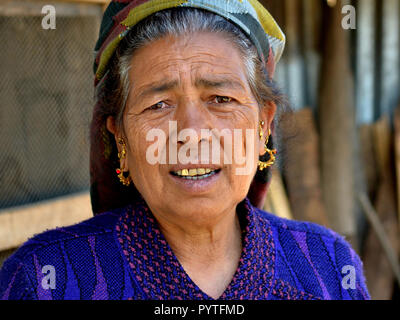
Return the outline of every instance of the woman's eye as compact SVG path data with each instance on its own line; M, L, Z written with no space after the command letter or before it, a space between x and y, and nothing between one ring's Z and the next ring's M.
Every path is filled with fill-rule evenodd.
M151 110L163 109L167 107L167 104L163 101L159 101L161 102L158 102L150 107L148 108Z
M212 101L213 102L219 104L232 102L233 99L229 97L223 96L215 96Z

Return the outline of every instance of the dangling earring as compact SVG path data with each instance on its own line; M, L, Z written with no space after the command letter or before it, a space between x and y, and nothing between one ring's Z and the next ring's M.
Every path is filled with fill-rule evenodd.
M130 176L125 177L124 174L123 168L118 168L117 167L116 172L121 183L125 186L129 186L131 182L132 181ZM126 145L123 139L121 137L118 141L118 142L122 147L122 151L118 153L118 157L121 161L121 159L125 159L126 155Z
M269 154L269 160L265 162L261 161L258 161L258 166L260 171L263 171L264 169L273 165L275 161L275 156L277 152L275 148L271 150L267 147L271 133L270 128L268 131L268 136L265 142L264 150ZM260 133L259 134L261 140L263 137L263 129L264 121L260 121L260 126L259 124L260 129Z

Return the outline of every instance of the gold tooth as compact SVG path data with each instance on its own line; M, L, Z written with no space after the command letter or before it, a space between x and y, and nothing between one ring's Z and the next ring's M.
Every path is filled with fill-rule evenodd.
M184 169L176 171L176 174L180 176L192 176L208 174L214 170L202 168L199 168L197 169Z

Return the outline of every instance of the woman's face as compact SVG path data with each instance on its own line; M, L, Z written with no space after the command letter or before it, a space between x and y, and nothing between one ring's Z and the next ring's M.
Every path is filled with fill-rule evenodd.
M204 224L219 218L228 211L234 210L237 204L245 198L257 168L258 156L264 153L263 147L265 138L261 141L258 132L260 120L265 120L264 137L273 118L275 110L275 105L268 105L261 109L252 93L247 80L245 68L239 50L221 35L206 33L198 33L187 37L165 37L143 47L136 52L131 62L130 79L131 86L123 119L123 132L117 133L116 137L124 137L127 147L127 156L122 164L129 173L135 185L146 201L152 211L171 221L189 221L194 224ZM222 129L232 137L232 144L221 138ZM247 160L246 164L239 164L239 156L245 157L247 151ZM252 129L250 136L246 138L246 129ZM232 161L227 156L232 153ZM160 137L159 133L164 133L164 137Z

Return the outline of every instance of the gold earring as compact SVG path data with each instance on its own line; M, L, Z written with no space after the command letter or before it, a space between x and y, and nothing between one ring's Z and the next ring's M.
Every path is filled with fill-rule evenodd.
M265 124L263 120L261 122L260 120L259 128L259 132L260 140L264 139L263 138L263 125Z
M276 149L272 149L272 150L267 147L271 133L270 128L268 131L268 136L265 142L264 150L269 154L269 158L268 161L264 162L262 161L258 161L258 166L260 171L262 171L266 168L272 166L275 162L276 158L275 156L277 152ZM260 121L260 139L264 138L263 137L263 133L262 126L264 125L264 121Z
M120 181L124 186L128 186L130 185L132 181L130 176L125 177L124 174L123 168L117 168L116 171L117 175L120 180ZM119 144L122 145L122 151L118 153L118 157L121 161L121 159L125 159L126 155L126 150L125 148L126 146L124 141L121 137L118 141Z

